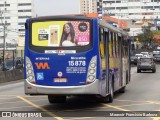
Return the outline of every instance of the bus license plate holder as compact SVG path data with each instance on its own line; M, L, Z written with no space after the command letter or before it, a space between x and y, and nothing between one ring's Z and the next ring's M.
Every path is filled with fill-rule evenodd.
M57 83L58 81L58 83L62 83L67 82L67 78L54 78L54 80L53 81Z

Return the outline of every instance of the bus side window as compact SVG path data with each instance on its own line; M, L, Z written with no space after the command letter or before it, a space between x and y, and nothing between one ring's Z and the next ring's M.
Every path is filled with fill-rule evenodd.
M102 69L106 69L106 63L105 50L104 43L105 45L104 38L104 29L102 28L99 29L100 35L100 42L99 46L101 58L101 67Z
M100 32L99 30L100 34L100 50L101 58L104 58L105 54L104 56L104 41L103 32L103 28L100 28Z
M109 39L109 46L110 50L109 48L110 54L111 59L113 56L113 35L111 31L110 30Z

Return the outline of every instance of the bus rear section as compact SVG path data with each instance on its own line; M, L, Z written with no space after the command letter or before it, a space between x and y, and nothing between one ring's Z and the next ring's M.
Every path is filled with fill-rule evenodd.
M98 25L93 25L93 22L97 23L97 21L92 19L86 18L65 18L61 17L61 18L56 17L54 18L48 18L50 19L40 18L30 19L26 21L25 59L25 93L31 95L48 95L49 100L50 102L63 101L66 99L66 95L81 95L88 94L86 95L92 94L96 95L100 94L100 84L99 79L100 75L100 71L97 66L99 66L99 61L98 40L98 36L92 32L98 33ZM93 29L94 31L90 30Z

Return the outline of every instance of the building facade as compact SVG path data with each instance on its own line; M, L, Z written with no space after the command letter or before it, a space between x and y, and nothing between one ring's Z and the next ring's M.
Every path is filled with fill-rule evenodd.
M97 13L97 0L80 0L80 14L84 14L93 13Z
M122 19L127 19L140 20L144 19L144 18L148 20L152 20L158 16L159 18L160 16L160 0L103 0L103 10L104 14L116 17Z
M142 32L141 27L144 23L144 22L148 22L154 24L158 24L158 20L160 17L160 0L103 0L103 15L114 17L118 19L121 19L130 21L128 23L131 28L132 36L136 35L138 33ZM133 23L138 25L136 26L138 27L133 26Z
M25 28L25 23L26 19L32 17L34 12L33 10L34 5L33 4L33 0L0 0L0 43L3 48L5 42L6 49L8 50L14 48L12 47L17 45L21 46L24 46L24 42ZM4 49L2 48L0 48L0 49ZM5 40L4 38L5 35Z

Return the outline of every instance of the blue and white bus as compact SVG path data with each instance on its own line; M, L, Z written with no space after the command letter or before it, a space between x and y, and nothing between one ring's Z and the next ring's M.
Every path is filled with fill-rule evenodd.
M26 21L25 28L25 68L24 72L25 80L25 95L48 95L48 99L50 103L65 102L68 95L95 95L104 102L113 102L114 91L119 91L124 92L126 86L130 81L129 49L129 41L127 33L119 29L108 24L103 21L96 18L91 18L83 16L51 16L53 17L31 18Z

